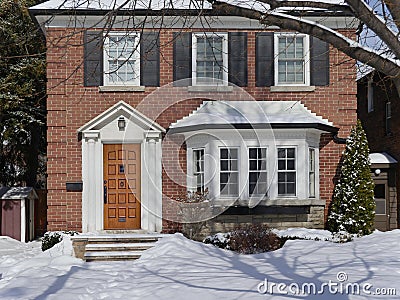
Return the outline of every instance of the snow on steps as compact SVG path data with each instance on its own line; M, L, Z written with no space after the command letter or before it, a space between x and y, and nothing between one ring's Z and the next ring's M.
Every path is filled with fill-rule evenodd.
M124 234L109 234L87 235L79 235L72 238L75 255L76 257L84 259L86 261L104 261L129 260L138 259L144 251L154 246L157 241L165 235L161 234L155 234L151 233L147 234L138 234L126 233Z

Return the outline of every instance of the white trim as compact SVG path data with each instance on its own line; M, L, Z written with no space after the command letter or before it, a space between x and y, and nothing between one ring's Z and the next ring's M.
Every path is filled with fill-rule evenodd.
M165 130L159 125L149 119L127 104L121 101L80 128L79 130L82 134L82 179L83 183L82 202L82 232L88 232L104 230L104 220L103 216L104 212L103 191L103 145L112 143L119 144L134 143L141 144L141 229L145 230L158 232L162 230L162 193L161 170L162 149L161 148L161 135ZM119 131L117 124L122 113L126 120L126 124L125 131Z
M139 32L105 32L104 35L103 60L103 66L104 86L119 86L123 85L132 86L140 86L140 36ZM109 50L109 38L115 36L124 36L135 37L134 52L130 56L125 63L131 59L135 60L134 69L134 73L138 76L131 81L124 81L112 82L109 80L110 74L110 67L109 67L107 51Z
M274 36L274 86L310 86L310 49L309 36L305 34L295 33L275 33ZM304 83L291 83L287 82L279 83L279 71L278 67L279 57L279 37L303 37L304 65Z
M250 207L257 205L260 201L264 201L288 199L292 201L304 199L308 199L308 166L302 164L308 162L308 148L314 148L316 152L316 197L311 199L319 199L320 194L319 187L320 174L319 169L319 144L320 132L316 130L304 129L278 129L273 131L273 133L269 130L257 130L258 139L253 138L255 135L250 134L245 130L238 130L234 132L228 129L213 130L192 132L192 135L186 135L187 150L187 171L189 175L193 172L192 153L192 149L205 148L205 185L210 191L210 199L217 201L230 200L247 201ZM248 171L249 167L248 156L248 149L254 147L267 148L267 176L268 192L267 197L250 197L248 189ZM238 159L239 171L239 195L230 197L221 196L219 192L220 176L220 148L237 148L239 155ZM296 196L278 195L277 148L286 148L295 148L296 158L295 162L296 174ZM192 178L188 175L187 180L188 187L193 186Z
M296 179L295 186L295 194L293 195L282 194L282 195L279 194L278 185L279 184L278 177L279 171L277 166L277 170L276 181L277 198L299 198L299 192L298 194L299 184L299 170L298 166L299 162L299 150L298 152L299 145L287 145L277 144L276 147L276 153L275 160L277 165L278 163L278 149L294 149L295 153L295 170L282 170L282 173L286 171L291 172L295 171L295 181ZM308 180L305 180L306 185L307 184Z
M20 199L21 213L21 223L20 225L21 237L20 241L25 243L26 241L26 204L27 199L22 199L21 201Z
M192 86L213 86L217 85L228 86L228 33L206 33L193 33L192 36ZM222 49L223 71L222 75L223 79L216 82L208 83L210 84L204 83L198 84L197 81L197 37L222 37Z
M242 155L241 150L243 149L239 146L220 145L220 146L216 147L218 148L218 164L217 168L218 188L218 194L220 199L236 199L240 198L241 192L241 186L242 188L241 179L242 179L241 172L242 167L241 165L242 161L241 157ZM221 171L221 149L228 149L229 153L232 149L236 149L237 151L237 171L233 172L238 174L237 183L238 192L237 195L222 195L221 192L220 188L221 184L221 177L220 179ZM232 171L229 173L233 173Z
M145 126L152 130L166 132L166 131L163 127L140 112L125 102L121 100L108 109L91 120L77 130L79 132L83 132L90 129L91 131L94 127L105 126L101 124L107 124L114 118L116 114L122 115L126 115L129 117L133 118L139 122L143 123L143 126Z

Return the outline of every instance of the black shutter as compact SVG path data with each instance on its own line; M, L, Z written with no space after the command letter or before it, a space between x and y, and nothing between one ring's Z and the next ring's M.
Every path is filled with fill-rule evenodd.
M192 76L192 34L189 32L175 32L173 35L174 40L173 49L173 78L175 86L184 86L191 85L191 80L189 80ZM183 79L188 79L182 82L175 82Z
M329 85L329 44L314 37L310 37L310 54L311 58L310 59L311 85L318 86L324 86Z
M274 86L274 33L258 33L256 36L256 87Z
M247 86L247 32L229 32L228 35L228 78L229 82L241 87Z
M99 86L103 85L103 33L100 31L86 31L84 35L84 86Z
M160 66L159 43L159 32L144 32L141 34L140 45L140 77L141 85L148 86L159 86L160 78Z

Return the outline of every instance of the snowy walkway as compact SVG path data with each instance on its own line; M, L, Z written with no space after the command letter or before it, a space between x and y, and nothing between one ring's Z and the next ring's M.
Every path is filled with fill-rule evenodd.
M385 233L377 232L370 236L345 244L317 241L288 241L284 247L278 251L256 255L239 255L207 245L191 241L178 234L160 240L155 247L147 251L139 260L131 262L87 263L66 255L71 251L70 241L63 242L53 249L39 254L39 244L25 244L0 238L0 299L158 299L202 299L282 299L400 299L400 230ZM335 288L329 292L328 282L339 284L338 273L344 287L349 283L359 286L361 295L334 294ZM313 285L318 290L323 287L325 293L318 295L292 295L297 285L301 289L305 283L305 287ZM397 296L390 295L380 296L366 294L376 292L378 288L397 288ZM280 289L288 294L279 295L276 285L271 296L272 283L282 284ZM266 291L266 282L270 290L263 294L258 293Z

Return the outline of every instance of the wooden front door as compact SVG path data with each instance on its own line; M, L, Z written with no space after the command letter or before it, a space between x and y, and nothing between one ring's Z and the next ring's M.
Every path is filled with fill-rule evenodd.
M140 211L141 179L140 173L141 169L141 161L140 144L105 144L103 149L104 175L104 229L141 229Z
M389 201L387 185L387 181L375 181L374 196L375 201L376 205L375 214L375 229L382 231L387 231L389 223Z

